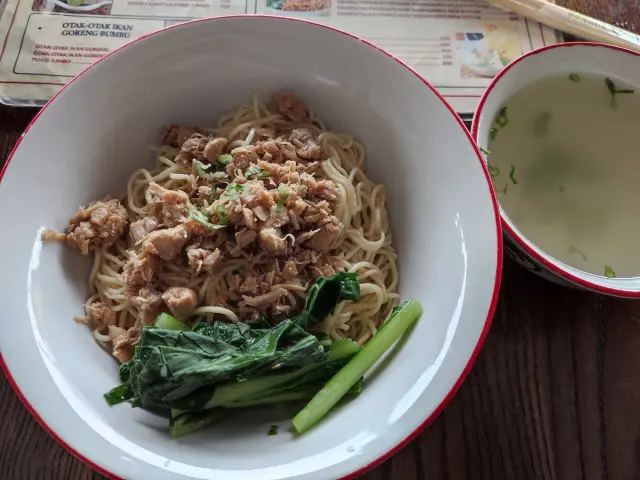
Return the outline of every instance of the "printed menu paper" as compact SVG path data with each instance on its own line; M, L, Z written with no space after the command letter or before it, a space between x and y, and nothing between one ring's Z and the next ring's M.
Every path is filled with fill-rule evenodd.
M481 0L6 0L0 23L0 101L7 104L20 105L40 105L53 96L63 85L93 62L129 41L162 28L193 19L211 16L245 14L266 14L308 19L352 33L380 46L409 65L436 87L459 113L472 113L490 80L508 63L522 54L545 45L559 42L559 37L555 31L491 6Z

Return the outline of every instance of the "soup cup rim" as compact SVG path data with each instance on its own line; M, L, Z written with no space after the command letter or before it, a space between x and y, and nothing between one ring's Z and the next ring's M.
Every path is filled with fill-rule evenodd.
M568 282L606 295L631 298L640 298L640 286L632 289L623 289L601 284L575 274L568 270L565 264L546 252L512 227L508 216L500 206L500 213L502 228L505 235L514 242L516 246L555 275ZM481 98L472 121L471 134L476 143L479 143L478 132L481 115L487 101L495 88L501 81L506 74L519 64L534 56L542 54L548 51L559 49L569 49L575 47L590 47L616 51L629 54L635 57L640 57L640 53L618 46L595 42L584 42L578 41L548 45L528 52L510 63L494 77ZM601 277L609 283L630 279L627 277L613 278ZM595 276L576 267L571 268L590 276ZM545 253L550 258L545 258L539 251ZM524 88L526 84L519 87Z

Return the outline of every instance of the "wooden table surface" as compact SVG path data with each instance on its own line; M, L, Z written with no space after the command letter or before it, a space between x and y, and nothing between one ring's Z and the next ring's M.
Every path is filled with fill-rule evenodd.
M610 298L564 288L545 282L505 259L503 283L498 309L484 348L470 374L453 400L431 426L392 458L361 478L368 480L504 479L509 480L536 479L640 479L640 373L634 369L640 366L640 302ZM58 445L26 411L0 371L0 480L41 479L105 479ZM566 0L566 6L640 33L640 0ZM2 162L33 115L34 110L0 108L0 158Z

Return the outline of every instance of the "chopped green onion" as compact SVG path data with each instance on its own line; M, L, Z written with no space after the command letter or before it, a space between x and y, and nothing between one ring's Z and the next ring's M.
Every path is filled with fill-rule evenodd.
M248 178L251 176L255 176L255 178L260 179L267 178L271 176L271 174L267 172L264 171L264 169L258 166L254 165L250 166L245 173L245 177Z
M491 177L494 178L498 177L500 175L500 171L499 167L498 167L488 164L487 167Z
M182 331L183 330L191 330L190 326L174 317L166 313L161 313L156 319L154 326L161 329Z
M574 82L580 82L581 80L581 79L580 75L573 73L569 75L569 79Z
M213 224L207 220L207 218L199 212L195 213L194 211L190 210L188 213L191 218L206 227L212 230L220 229L225 227L227 225L219 224Z
M217 160L216 160L218 164L225 166L227 166L233 159L232 155L230 154L223 154L219 156L218 156Z
M616 278L616 274L612 267L608 265L605 265L605 269L604 274L607 278Z
M241 184L233 183L229 183L226 188L222 195L224 195L230 198L236 199L239 198L245 189L245 186Z
M382 356L404 332L416 322L422 313L422 306L416 300L408 300L393 310L389 317L376 333L346 365L335 375L325 385L293 420L293 425L297 433L301 434L307 431L320 421Z
M582 257L583 261L587 261L587 256L582 252L574 246L572 245L573 246L569 246L569 253L572 254L577 254Z
M537 115L534 120L534 133L536 137L540 138L544 138L547 133L549 122L551 118L550 114L548 112L544 112Z
M223 225L228 225L229 223L229 217L226 209L224 205L217 205L214 210L216 215L218 219L218 224Z
M500 127L504 127L508 125L509 124L509 120L507 114L507 108L506 106L502 108L502 109L496 118L495 123Z
M509 177L514 185L518 183L515 177L515 166L513 165L511 165L510 174L509 172Z
M498 131L498 128L494 127L491 127L489 134L490 140L493 141L496 139Z

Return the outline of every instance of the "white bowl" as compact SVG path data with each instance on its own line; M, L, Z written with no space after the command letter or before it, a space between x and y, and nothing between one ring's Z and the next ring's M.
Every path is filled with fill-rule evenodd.
M526 54L508 65L493 81L482 98L473 121L472 134L478 145L485 146L489 143L489 131L493 120L506 101L517 92L541 79L556 75L589 74L613 77L640 90L640 54L614 46L592 43L566 43L544 47ZM640 277L632 278L608 278L586 272L570 266L556 259L542 250L523 235L501 207L500 211L506 241L504 247L507 254L524 267L542 277L556 283L590 290L609 295L625 297L640 297Z
M470 368L487 333L496 304L501 270L501 236L496 203L484 162L460 120L435 90L405 65L363 40L324 26L278 17L238 17L208 19L177 25L135 41L93 65L61 91L34 120L12 154L0 188L0 219L11 233L2 236L0 247L5 254L0 278L3 294L0 345L6 374L31 412L58 440L91 465L110 476L131 479L326 479L359 474L382 461L415 436L450 400ZM362 396L339 408L306 435L296 438L283 427L277 436L266 436L270 423L285 425L288 418L276 410L259 410L180 440L169 439L165 420L127 405L108 407L101 395L118 383L116 361L95 345L88 328L73 321L85 299L90 260L63 246L40 243L38 231L45 226L61 229L78 206L109 192L119 194L134 169L151 163L153 155L147 147L158 142L163 125L173 122L208 126L222 113L249 101L254 92L264 97L281 88L295 90L309 102L334 130L352 132L368 149L367 170L374 179L387 183L390 214L399 260L401 297L419 299L425 312L413 332L395 350L392 359L371 373Z

